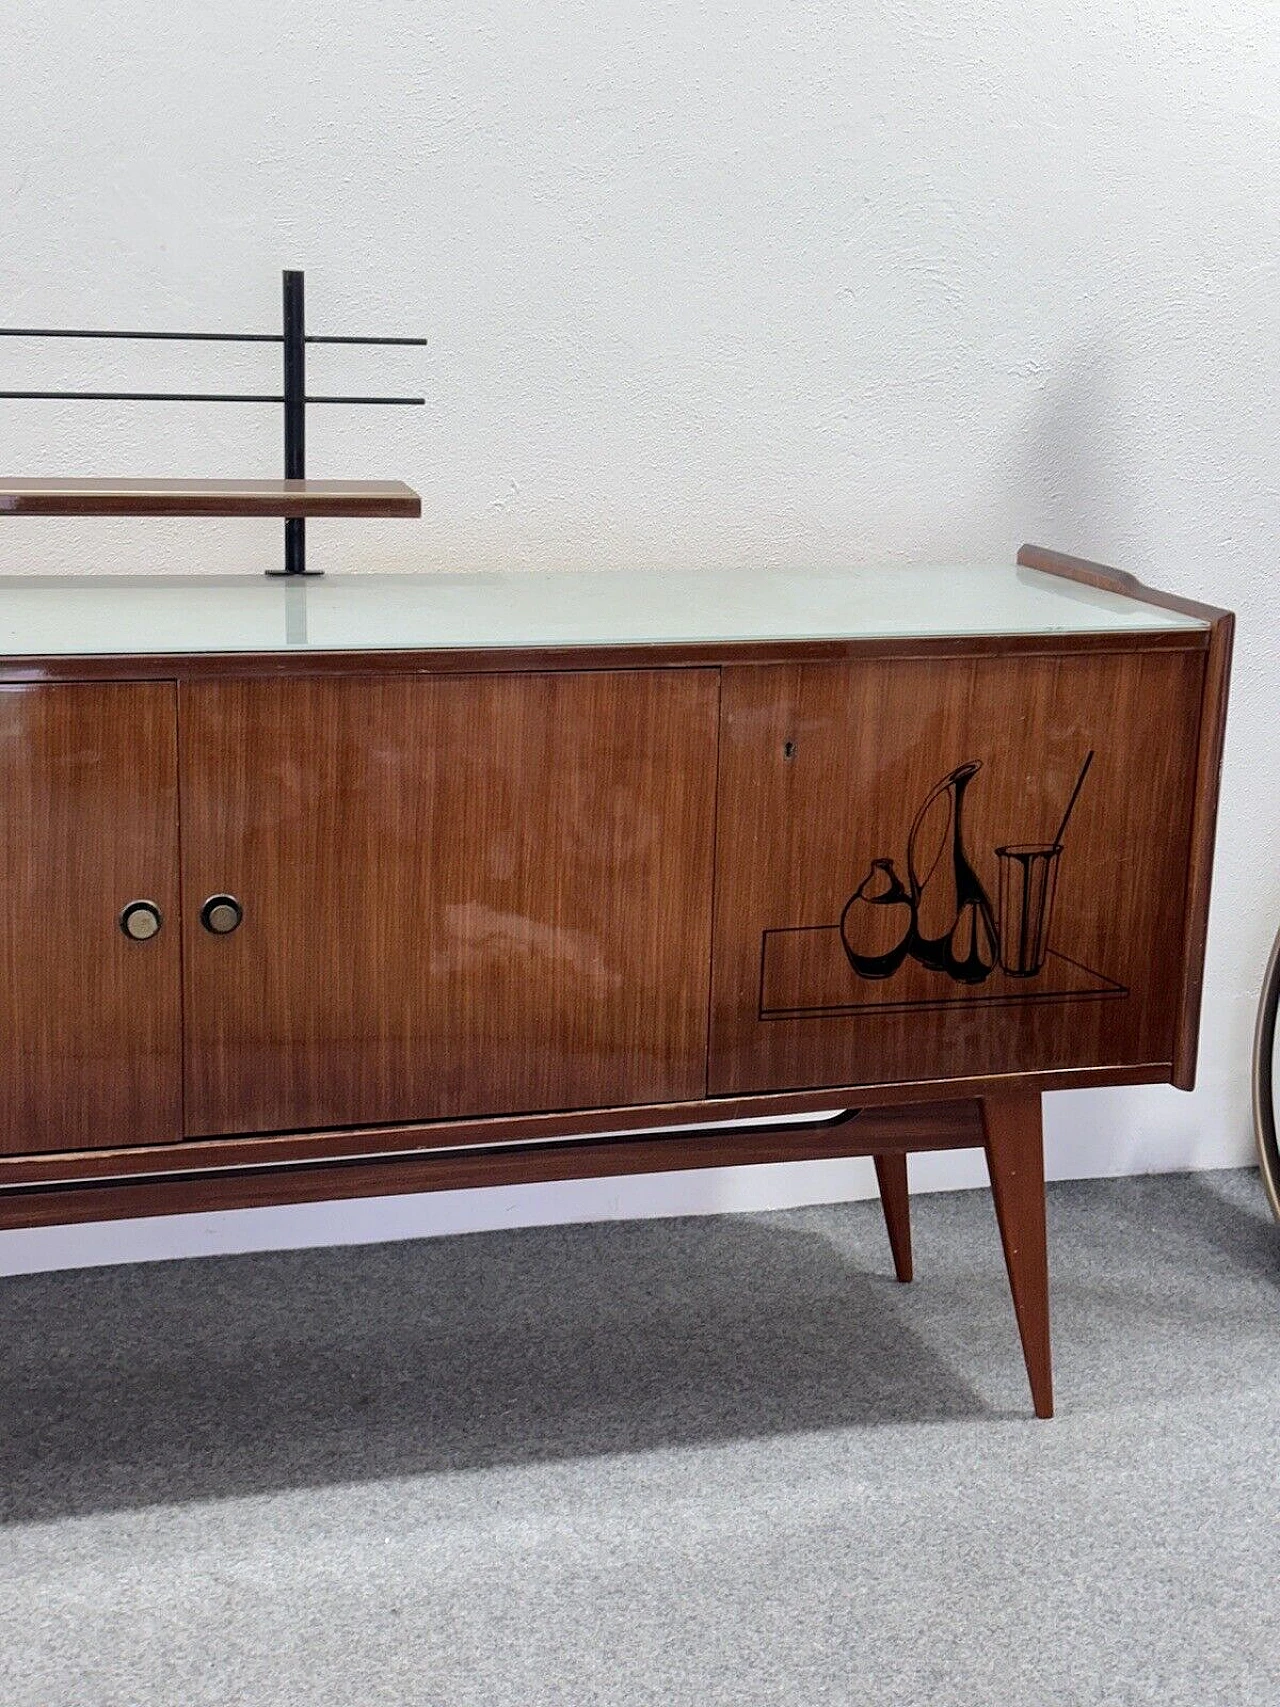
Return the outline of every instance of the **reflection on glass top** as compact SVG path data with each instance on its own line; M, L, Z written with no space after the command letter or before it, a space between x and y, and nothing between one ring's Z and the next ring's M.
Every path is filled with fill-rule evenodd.
M398 575L335 575L295 581L264 577L0 577L0 656L553 647L1020 634L1055 635L1204 629L1204 621L1032 570L1004 566L906 567L803 571L762 569L673 572L534 572Z

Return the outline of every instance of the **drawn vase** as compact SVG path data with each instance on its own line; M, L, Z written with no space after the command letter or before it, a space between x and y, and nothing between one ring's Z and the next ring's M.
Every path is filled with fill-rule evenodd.
M851 966L864 979L882 979L891 976L903 961L911 942L915 913L910 895L890 859L879 858L872 861L870 870L844 908L840 922L841 939Z
M907 864L915 919L908 951L926 968L945 973L957 982L976 985L988 977L999 959L999 938L992 904L964 847L963 810L965 791L981 764L974 760L954 769L933 787L917 814L908 837Z

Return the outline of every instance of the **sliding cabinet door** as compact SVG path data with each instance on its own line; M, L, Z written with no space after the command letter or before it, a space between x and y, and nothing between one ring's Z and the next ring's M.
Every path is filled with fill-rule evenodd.
M719 1093L934 1080L1090 1067L1166 1067L1171 1062L1183 962L1191 812L1205 652L1137 649L1003 657L912 658L789 667L741 667L724 671L710 1090Z
M181 1137L180 1014L175 687L171 683L0 685L0 1153L18 1154L167 1142Z
M716 672L676 670L453 677L386 676L209 681L182 689L187 1129L190 1134L304 1129L699 1097L705 1086L717 689Z

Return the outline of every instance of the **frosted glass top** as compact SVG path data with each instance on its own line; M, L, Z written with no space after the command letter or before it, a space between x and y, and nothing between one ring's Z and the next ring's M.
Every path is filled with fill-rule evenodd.
M293 582L263 576L63 577L0 577L0 656L553 647L1020 634L1058 635L1204 629L1205 621L1033 570L1005 566L869 567L829 570L770 570L338 574Z

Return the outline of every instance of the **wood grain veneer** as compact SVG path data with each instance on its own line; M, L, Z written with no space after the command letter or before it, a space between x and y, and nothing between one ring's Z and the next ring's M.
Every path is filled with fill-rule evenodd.
M1058 656L1064 649L1103 656L1148 651L1205 654L1210 643L1207 629L1073 635L1067 643L1050 635L969 636L910 639L844 639L694 643L672 642L569 647L463 648L360 651L298 649L290 652L262 652L106 655L0 656L0 680L22 682L222 679L228 673L280 680L314 676L435 674L441 676L559 671L714 668L747 664L872 661L876 659Z
M313 1131L192 1138L157 1147L129 1144L127 1129L101 1133L96 1149L21 1156L0 1156L0 1186L173 1172L266 1166L280 1169L296 1164L364 1156L374 1158L435 1151L506 1147L662 1129L676 1146L689 1137L688 1126L736 1121L767 1122L782 1116L815 1114L855 1104L863 1109L896 1109L909 1104L931 1107L939 1099L1002 1095L1014 1087L1039 1094L1100 1086L1168 1083L1171 1067L1168 1061L1133 1066L1059 1071L1051 1073L852 1087L543 1113L348 1127ZM917 1147L925 1147L926 1128L919 1127Z
M135 1146L173 1141L181 1131L180 1019L175 690L170 684L0 687L0 1151L17 1154L118 1143L124 1135ZM118 926L121 909L139 898L155 902L165 922L149 942L129 941Z
M1178 974L1179 1015L1174 1039L1172 1081L1179 1089L1193 1090L1195 1083L1213 861L1235 624L1233 612L1148 587L1126 571L1028 544L1019 550L1017 563L1202 619L1210 625L1198 725L1194 739L1194 809L1185 900L1182 962ZM1190 740L1183 753L1190 759Z
M664 1171L982 1146L984 1135L976 1101L954 1100L863 1112L845 1124L734 1129L712 1133L626 1138L382 1158L301 1167L232 1169L96 1185L64 1184L38 1190L0 1191L0 1228L57 1224L212 1209L469 1188L493 1184L530 1183Z
M716 1095L873 1081L1019 1073L1171 1059L1177 1024L1195 775L1186 753L1196 749L1205 655L1147 652L1105 657L1065 650L1054 658L898 660L848 665L726 669L723 676L718 855L709 1090ZM934 783L967 760L981 763L966 792L963 838L994 909L998 895L997 846L1050 841L1086 754L1095 754L1071 821L1058 869L1049 966L1042 978L1022 980L999 971L972 988L906 959L891 980L860 979L851 972L837 930L844 906L879 858L890 858L906 882L908 830Z
M187 1127L192 1136L697 1097L704 1093L718 677L710 671L558 674L472 678L312 678L280 683L237 678L181 688ZM202 899L225 891L242 901L245 921L232 936L210 936L197 921Z

